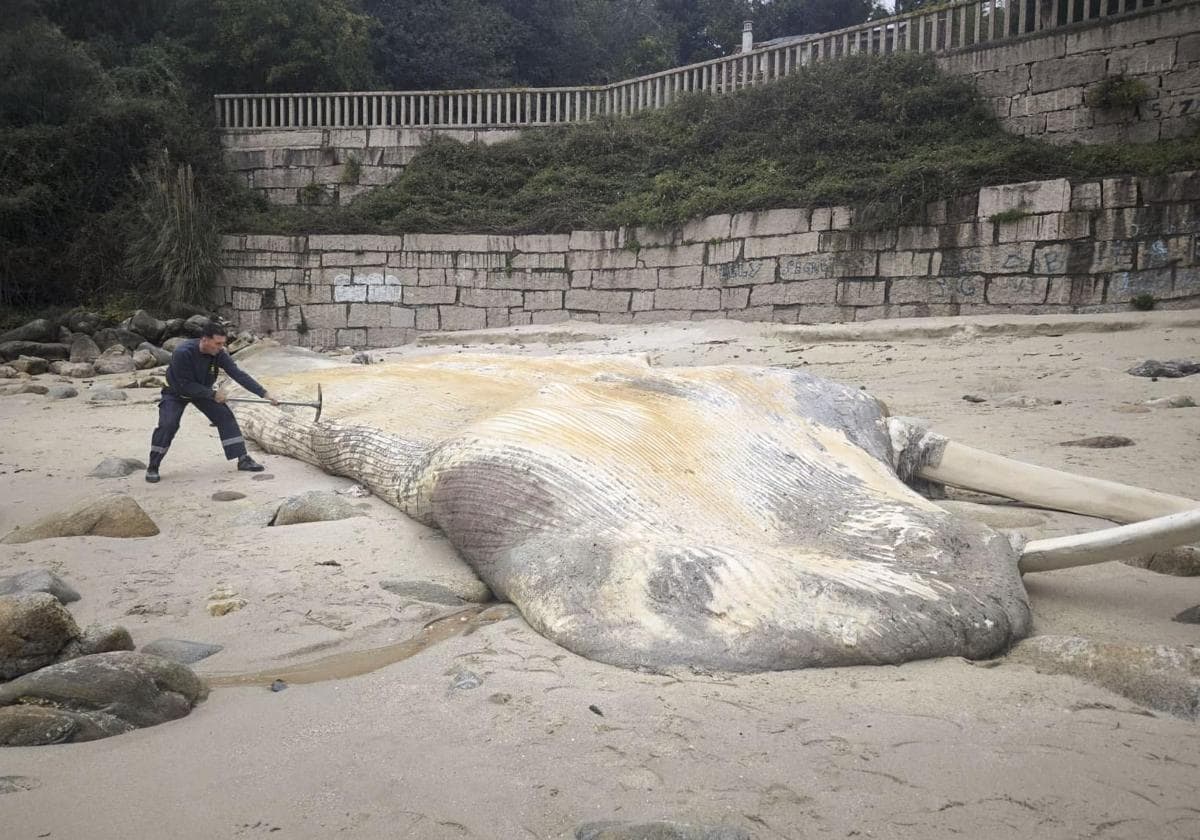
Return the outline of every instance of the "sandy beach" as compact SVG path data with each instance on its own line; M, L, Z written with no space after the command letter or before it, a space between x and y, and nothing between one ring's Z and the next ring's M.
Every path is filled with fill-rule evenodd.
M0 398L0 534L104 491L131 493L162 530L157 537L129 540L83 537L0 546L0 576L38 567L52 568L84 596L69 608L78 622L125 625L138 645L163 637L221 644L224 650L194 666L215 684L210 696L185 719L90 744L0 750L0 776L23 779L0 798L4 838L387 838L568 838L589 821L663 821L739 827L755 838L850 837L909 838L1195 838L1200 834L1200 727L1083 681L1004 661L929 660L896 667L843 668L749 675L636 673L584 660L535 634L511 608L431 603L392 593L380 583L424 581L486 594L445 538L372 497L347 496L362 517L276 528L266 525L280 501L308 490L349 490L354 483L282 457L255 454L268 468L262 476L239 473L222 459L215 428L190 411L156 484L86 475L105 456L146 458L158 391L130 389L125 403L90 403L82 396L62 401L31 394ZM1093 316L928 319L805 327L715 321L631 327L574 324L428 336L416 345L369 353L378 363L433 353L644 354L657 366L732 364L791 366L859 387L957 441L1030 462L1194 498L1200 495L1200 408L1145 408L1146 400L1179 394L1200 400L1200 376L1152 381L1125 372L1144 359L1200 359L1200 313L1164 312ZM1176 577L1112 563L1025 577L1038 634L1080 636L1090 640L1183 646L1200 644L1200 626L1171 620L1200 601L1200 577ZM1011 506L967 510L1034 538L1093 529L1109 523ZM1112 449L1065 448L1061 442L1098 435L1129 436L1136 445ZM242 609L213 617L210 602L243 599ZM246 494L233 502L211 500L218 490ZM287 690L270 692L271 677L287 674ZM305 674L296 667L333 657Z

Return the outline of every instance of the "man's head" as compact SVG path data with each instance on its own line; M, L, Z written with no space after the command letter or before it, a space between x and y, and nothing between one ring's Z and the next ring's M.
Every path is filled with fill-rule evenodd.
M214 322L210 321L205 324L199 343L200 352L205 355L216 356L225 348L227 337L226 328Z

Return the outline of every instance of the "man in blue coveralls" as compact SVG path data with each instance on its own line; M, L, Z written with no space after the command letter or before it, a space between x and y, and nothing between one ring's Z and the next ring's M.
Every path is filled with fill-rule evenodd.
M261 473L265 468L249 457L241 431L231 409L225 403L225 393L214 388L219 371L223 371L246 389L274 404L278 403L258 382L239 368L225 348L227 337L223 326L210 322L204 328L201 338L184 341L174 350L167 372L167 387L162 390L158 425L153 434L146 480L154 484L160 480L159 467L180 425L181 418L187 406L192 403L217 427L226 459L238 459L237 470Z

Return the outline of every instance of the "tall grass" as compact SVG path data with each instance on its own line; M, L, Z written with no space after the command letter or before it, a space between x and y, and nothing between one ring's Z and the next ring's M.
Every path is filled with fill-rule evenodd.
M126 267L149 302L163 307L181 303L201 305L209 302L214 282L220 268L218 226L212 213L199 196L192 168L189 164L174 164L165 149L147 168L133 173L138 200L135 229L131 232L126 253Z

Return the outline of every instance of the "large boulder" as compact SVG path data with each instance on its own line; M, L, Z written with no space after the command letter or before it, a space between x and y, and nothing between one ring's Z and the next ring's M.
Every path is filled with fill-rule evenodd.
M66 344L17 341L0 343L0 357L9 362L22 357L34 357L46 360L66 360L69 356L69 348Z
M188 338L183 336L177 336L165 341L162 349L169 353L173 353L181 344L188 340Z
M1041 672L1071 675L1099 685L1143 705L1191 720L1200 720L1200 648L1099 642L1079 637L1057 636L1036 636L1020 642L1009 655L1008 660L1032 666Z
M333 521L364 515L362 511L335 493L326 491L310 491L287 499L280 506L270 524L276 526L281 526L316 522Z
M0 543L19 544L45 539L78 536L95 536L119 538L153 537L159 533L157 526L132 497L124 494L108 494L95 499L85 500L67 510L51 514L25 527L18 527L2 539Z
M44 568L35 568L24 572L0 577L0 596L21 595L40 593L48 593L54 596L63 604L71 603L81 599L79 593L52 571Z
M189 665L209 657L223 650L223 645L164 638L156 640L142 646L139 652L158 656L182 664Z
M10 365L5 364L0 366L0 379L10 379L17 378L19 375L18 371Z
M189 318L185 321L183 335L190 338L196 338L201 337L205 327L212 319L204 315L197 314Z
M85 628L78 638L70 640L59 653L56 662L63 662L85 656L116 651L133 651L135 647L130 633L125 627L94 624Z
M50 666L0 686L0 744L29 746L94 740L182 718L207 694L203 683L188 667L156 656L121 651L86 656Z
M172 353L162 348L155 346L149 342L145 342L138 347L138 351L144 351L150 353L154 358L157 366L169 365L171 359Z
M158 366L158 362L154 354L148 350L138 349L133 352L132 359L136 369L141 370L149 369Z
M11 366L20 373L24 373L35 376L47 373L49 369L49 362L43 358L28 356L21 356L12 362Z
M136 333L123 327L107 328L99 330L93 335L93 339L102 352L119 345L124 348L131 351L146 340Z
M80 630L71 615L57 598L49 593L39 592L29 594L0 596L0 680L10 680L53 663L70 641L80 636Z
M0 343L19 341L45 343L53 343L58 341L59 335L59 326L48 319L37 319L0 335Z
M97 374L119 374L130 373L137 369L136 362L133 355L127 352L123 346L119 344L111 347L107 350L95 361L94 368Z
M57 375L73 378L87 378L95 375L95 369L93 363L83 362L78 363L62 361L58 361L50 363L50 372Z
M164 342L172 338L184 336L186 329L186 319L182 318L172 318L164 321L164 329L160 340Z
M69 361L76 363L90 363L95 361L103 352L89 334L78 333L73 336L70 346Z
M128 329L141 336L148 341L154 343L161 341L165 326L164 322L152 316L144 310L139 310L129 319Z
M73 333L93 334L101 326L102 318L99 314L82 310L73 310L65 320L65 326Z
M93 340L101 352L105 351L114 346L120 344L119 336L116 329L112 328L102 328L95 331L92 336Z

